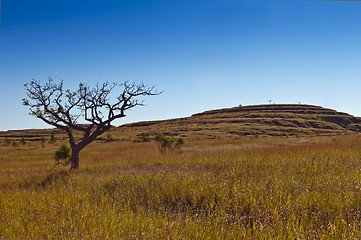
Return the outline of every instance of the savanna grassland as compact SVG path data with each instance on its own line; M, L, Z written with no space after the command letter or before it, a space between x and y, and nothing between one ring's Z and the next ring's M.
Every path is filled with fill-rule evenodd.
M127 141L94 142L81 152L80 170L68 172L68 167L58 166L52 171L54 163L53 155L63 140L52 144L46 143L44 148L37 141L11 146L0 146L0 238L23 239L358 239L360 235L361 172L361 135L354 134L341 136L245 138L234 140L188 140L180 152L160 154L154 142L138 143Z

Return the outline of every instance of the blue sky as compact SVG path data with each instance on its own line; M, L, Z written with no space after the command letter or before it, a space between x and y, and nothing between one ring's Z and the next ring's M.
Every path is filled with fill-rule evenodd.
M44 81L50 76L56 80L63 79L67 88L74 88L81 81L90 85L108 80L112 82L135 81L156 86L163 94L145 99L147 106L129 111L127 117L116 122L116 125L129 122L185 117L206 110L245 105L266 104L271 100L275 103L299 103L317 105L361 116L361 2L355 1L244 0L106 0L102 1L84 0L71 1L19 0L3 0L1 8L0 57L0 97L1 107L0 130L50 127L40 120L28 115L28 109L22 105L21 99L25 97L23 84L30 82L32 78Z

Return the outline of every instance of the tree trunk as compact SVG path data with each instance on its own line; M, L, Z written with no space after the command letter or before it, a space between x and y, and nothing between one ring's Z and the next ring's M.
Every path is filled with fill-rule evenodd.
M71 169L75 169L79 168L79 154L80 150L76 148L72 148L71 163L71 168L69 169L73 170Z
M96 137L102 134L107 130L111 127L110 126L106 127L103 125L99 126L98 126L96 130L90 135L90 132L91 128L89 128L89 131L85 133L84 137L83 137L82 141L76 144L73 136L70 130L68 128L68 133L70 146L72 150L72 153L70 161L71 161L71 166L70 170L77 169L79 168L79 152L86 146L96 139Z

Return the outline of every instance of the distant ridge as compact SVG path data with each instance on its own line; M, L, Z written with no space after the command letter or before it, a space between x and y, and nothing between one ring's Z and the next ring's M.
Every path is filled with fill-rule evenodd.
M355 117L346 113L338 112L334 110L312 105L290 104L270 104L266 105L259 105L243 106L207 111L195 114L189 117L183 118L160 121L139 122L118 127L124 131L132 129L135 132L140 132L152 134L159 132L163 132L171 136L179 136L189 138L231 138L247 136L286 136L343 134L361 132L361 118Z
M361 118L334 110L312 105L290 104L269 104L267 105L259 105L243 106L213 110L195 114L189 117L157 121L149 121L127 124L111 129L109 133L113 138L123 140L138 140L143 136L147 136L152 137L159 133L163 133L168 136L195 139L235 138L269 136L298 136L331 135L357 133L361 133ZM26 137L38 139L43 135L50 136L52 129L47 129L39 130L34 129L30 130L13 130L4 132L0 132L0 137L9 137L13 138ZM62 135L66 139L65 133L57 128L56 133ZM105 139L103 135L100 139Z

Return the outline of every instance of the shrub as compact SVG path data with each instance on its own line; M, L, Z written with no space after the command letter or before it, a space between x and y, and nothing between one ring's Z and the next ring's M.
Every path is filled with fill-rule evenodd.
M117 140L115 139L110 135L112 134L107 134L106 138L106 142L113 142Z
M9 138L5 138L4 141L3 141L5 146L10 146L11 144L11 140Z
M54 131L51 132L51 136L49 142L50 143L55 143L56 141L55 134L54 136Z
M46 139L43 135L40 140L42 145L42 147L46 147L45 146Z
M175 143L174 148L176 149L180 149L181 145L183 145L185 143L183 138L178 138Z
M180 149L181 145L185 144L184 143L184 141L181 137L176 140L172 138L164 136L164 135L165 134L161 133L157 135L154 140L157 142L159 150L161 153L168 152L172 152L176 149Z
M55 164L53 168L58 165L60 164L64 166L68 165L70 163L71 153L71 148L68 146L64 144L55 152Z
M23 145L24 145L26 144L26 140L23 136L20 140L20 141L22 144Z
M149 142L151 141L150 134L151 133L141 133L137 135L138 139L134 141L137 142Z

